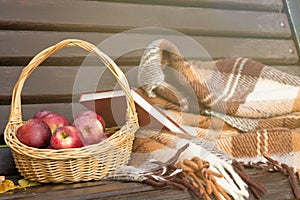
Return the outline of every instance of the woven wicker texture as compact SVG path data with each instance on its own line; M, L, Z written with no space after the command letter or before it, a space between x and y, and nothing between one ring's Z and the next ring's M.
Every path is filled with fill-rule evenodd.
M26 67L22 71L13 89L10 114L4 135L7 145L11 148L16 166L21 174L25 178L34 181L45 182L73 182L93 180L99 180L121 166L126 165L130 157L135 133L139 127L134 102L130 93L130 87L124 74L114 62L94 45L81 40L69 39L60 42L42 51L34 57ZM50 56L64 47L79 47L96 55L107 67L113 74L126 95L127 104L126 123L109 138L97 144L87 146L79 148L65 149L58 150L33 148L25 145L17 139L16 134L17 128L26 122L22 120L21 105L21 93L25 81L36 68L45 60Z

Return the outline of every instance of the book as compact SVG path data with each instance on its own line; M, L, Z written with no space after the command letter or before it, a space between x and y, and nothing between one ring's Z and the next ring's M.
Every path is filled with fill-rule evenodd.
M126 108L127 110L126 99L125 94L123 90L112 90L108 91L98 91L94 93L84 93L80 95L79 102L88 109L93 110L102 116L104 119L107 127L122 126L125 122ZM157 129L165 129L173 132L180 133L185 133L185 131L180 125L175 122L169 117L157 106L152 104L141 92L136 89L132 88L130 92L132 96L135 103L136 111L138 115L138 120L140 127L144 128Z

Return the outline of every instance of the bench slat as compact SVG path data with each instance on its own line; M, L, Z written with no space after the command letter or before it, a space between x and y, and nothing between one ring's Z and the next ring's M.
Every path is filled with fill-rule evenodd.
M38 199L47 199L54 196L57 199L70 199L74 200L91 199L106 199L111 200L115 199L124 200L130 199L134 200L153 199L157 200L172 199L184 199L189 200L196 199L187 191L183 191L165 187L159 188L154 188L148 185L132 182L118 182L97 181L93 182L87 182L68 184L47 184L45 185L27 188L26 190L17 190L13 191L13 195L9 193L0 194L0 198L8 200L11 199ZM267 173L260 175L254 174L260 171L251 169L247 169L247 173L251 174L251 177L266 187L267 193L261 198L268 199L283 199L290 200L294 199L287 177L279 173ZM251 193L249 199L250 200L256 199Z
M4 148L0 148L0 161L1 159L0 166L0 175L6 176L9 175L14 175L18 173L16 168L14 162L13 158L11 154L11 150L7 147L2 147Z
M203 6L208 7L227 8L244 9L267 10L271 10L278 11L283 9L283 2L280 0L269 0L265 1L259 0L250 0L252 1L246 0L213 0L215 1L207 0L200 0L202 1L196 0L163 0L165 1L157 0L148 1L132 0L105 0L103 1L116 2L122 2L140 4L152 4L163 5L180 6L199 7Z
M22 93L23 97L21 102L25 104L32 103L37 103L43 101L53 102L72 101L72 93L74 99L81 93L99 90L107 90L112 89L117 85L114 76L103 66L90 66L79 68L81 67L59 66L40 66L32 73L26 81ZM12 90L18 78L23 67L19 66L2 66L0 76L0 104L10 104L10 99L12 92ZM125 73L131 86L136 87L137 66L120 66L121 70ZM276 68L287 73L300 76L300 66L293 66L289 65L287 66L273 66ZM77 84L83 86L76 88Z
M116 85L116 81L113 75L106 67L102 66L86 66L82 67L58 66L40 66L28 77L26 81L22 91L22 95L26 96L43 95L62 95L79 94L84 92L100 90L105 90L112 89ZM5 66L0 67L1 71L0 78L0 100L5 98L7 96L11 96L13 88L19 77L21 71L24 67L16 66ZM130 67L126 66L121 68L124 73L125 73L131 70L130 74L137 71L137 67ZM135 80L129 80L131 85L134 85ZM135 77L129 79L136 79L136 75ZM79 88L73 88L77 86Z
M121 57L117 61L119 65L138 65L140 57L144 51L139 49L147 47L149 43L157 39L166 38L170 40L176 44L183 54L188 56L187 59L206 59L210 56L214 59L226 57L242 56L252 58L265 63L276 63L277 65L286 64L292 64L297 63L298 59L297 51L293 40L277 39L264 39L242 38L213 37L197 36L188 37L180 35L140 34L125 34L118 35L106 33L56 32L24 31L0 31L0 47L0 65L26 65L34 55L47 47L67 38L73 38L82 39L94 43L95 45L99 44L99 48L108 54L111 58L116 58ZM80 49L71 48L66 50L64 49L46 60L45 65L68 65L81 64L87 53ZM199 43L206 51L199 52ZM134 52L123 56L122 55L130 51ZM191 39L196 41L194 43Z
M0 25L1 29L38 30L82 31L113 32L118 32L139 27L163 27L179 31L188 34L198 35L201 34L211 35L255 37L280 37L287 38L291 36L291 32L286 14L279 12L267 12L247 11L184 7L162 6L117 3L90 1L61 1L58 5L56 1L26 1L26 3L14 0L10 1L2 0L0 10ZM284 22L284 26L280 25ZM68 7L68 12L65 11Z

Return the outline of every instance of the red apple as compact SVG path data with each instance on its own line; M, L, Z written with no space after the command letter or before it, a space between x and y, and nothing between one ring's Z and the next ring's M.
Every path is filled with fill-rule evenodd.
M16 137L17 135L17 137L20 141L28 146L38 148L47 147L49 143L51 135L51 131L48 125L41 120L39 119L31 119L17 129Z
M97 118L95 115L83 115L76 117L73 123L73 124L76 128L78 131L82 142L85 146L88 145L98 143L107 137L104 134L104 128L102 124Z
M54 132L51 137L50 144L53 149L58 149L73 148L82 147L83 145L80 139L79 133L75 127L73 126L67 125L69 126L65 126L61 127L54 131Z
M33 116L33 119L40 119L48 114L53 113L51 111L47 110L42 110L38 112Z
M50 113L46 115L41 118L41 120L42 120L50 127L51 131L51 133L54 133L55 130L61 127L69 125L69 123L68 121L64 116L57 113Z
M76 115L75 119L81 116L87 116L96 117L101 123L104 129L105 129L106 125L105 126L105 122L102 116L91 110L85 110L80 112Z

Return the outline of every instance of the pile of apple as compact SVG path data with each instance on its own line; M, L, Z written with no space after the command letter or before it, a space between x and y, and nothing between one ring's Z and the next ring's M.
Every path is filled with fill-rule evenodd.
M71 125L63 115L46 110L38 112L30 119L24 124L17 129L16 137L24 144L31 147L55 149L76 148L93 144L100 142L110 136L105 134L105 124L104 120L102 116L93 111L89 110L85 110L80 112L75 116L74 120Z

